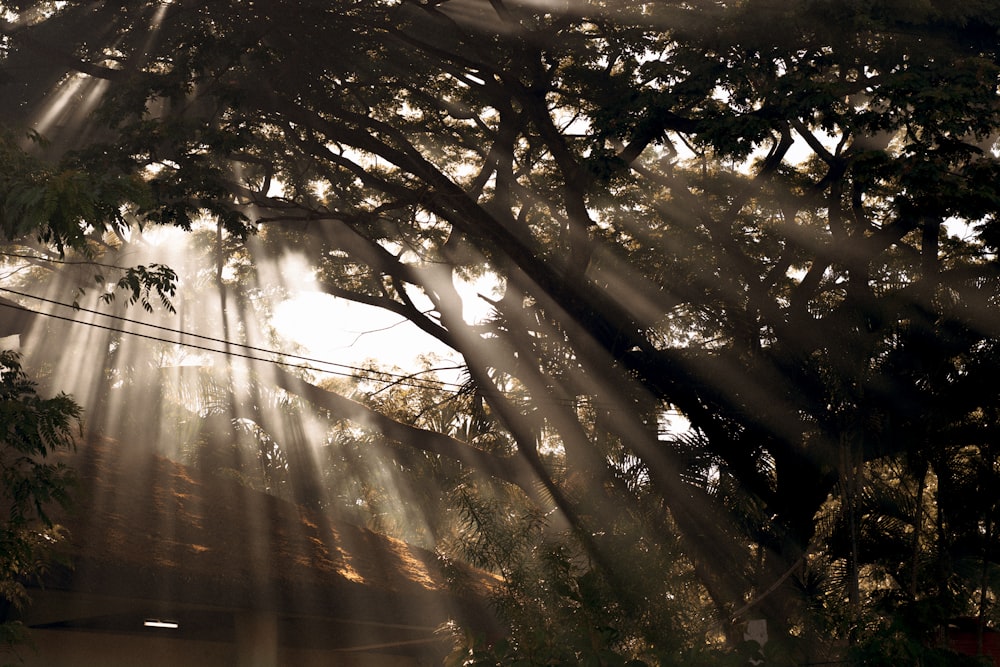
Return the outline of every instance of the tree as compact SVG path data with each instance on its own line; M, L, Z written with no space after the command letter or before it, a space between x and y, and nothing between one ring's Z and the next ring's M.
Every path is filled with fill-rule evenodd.
M333 416L364 424L407 448L450 459L514 487L567 526L628 616L649 603L627 583L626 549L603 538L624 507L636 510L628 538L669 552L675 538L733 642L747 612L766 616L778 636L800 632L810 600L801 591L818 539L816 516L833 496L858 543L860 492L869 463L905 456L915 476L948 468L961 424L984 436L976 415L991 412L996 397L968 390L973 375L994 366L997 228L998 12L990 6L928 2L901 12L894 2L571 3L560 9L521 3L264 1L250 5L220 0L206 3L15 4L3 30L9 45L3 65L15 92L1 114L8 122L44 108L46 87L72 72L80 96L96 110L89 122L67 116L70 132L46 127L48 159L73 159L90 172L142 179L150 199L136 210L145 221L190 227L201 210L217 217L220 233L239 240L255 230L264 251L295 250L310 259L326 292L398 313L464 356L473 396L497 434L490 448L451 432L411 424L294 375L277 373L272 382ZM465 323L452 277L489 271L503 288L489 323ZM660 432L674 411L690 422L691 435ZM854 548L847 558L859 591L865 556Z
M73 474L64 463L50 461L53 454L73 448L82 409L65 393L45 400L36 394L35 387L22 370L18 354L4 350L0 355L0 496L6 509L0 528L0 605L4 612L0 626L0 639L5 649L23 641L23 628L6 613L11 609L18 609L27 601L26 582L43 572L48 564L48 550L61 536L59 527L48 516L52 503L68 506Z

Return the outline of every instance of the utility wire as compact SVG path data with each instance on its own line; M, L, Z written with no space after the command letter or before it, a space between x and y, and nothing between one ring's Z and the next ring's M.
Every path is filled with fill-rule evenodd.
M387 385L397 385L423 389L437 389L458 392L464 387L460 384L429 378L419 378L414 374L403 374L371 370L356 366L293 354L184 331L72 305L0 286L0 291L27 298L140 326L144 326L185 337L190 337L223 346L298 360L306 363L291 363L277 358L267 359L250 354L151 335L116 327L76 319L42 311L35 311L19 305L0 302L1 306L72 323L202 351L301 370L318 370L342 377L365 381L383 382ZM555 398L550 396L547 401L568 405L576 404L571 400ZM345 369L341 370L317 369L309 363ZM680 414L675 410L669 410L673 414Z
M192 333L173 328L140 321L91 309L84 308L7 288L0 287L0 291L132 324L151 328L185 337L195 338L223 346L239 348L251 352L255 352L293 359L307 363L291 363L278 358L268 359L230 350L220 349L181 340L176 340L68 317L42 311L36 311L14 304L0 303L8 308L82 325L194 349L303 370L319 370L308 364L316 364L348 370L324 370L332 374L360 380L378 381L420 388L460 390L463 385L435 379L416 378L414 374L409 375L371 370L360 367L224 340L219 338ZM376 376L384 376L392 379L385 379Z

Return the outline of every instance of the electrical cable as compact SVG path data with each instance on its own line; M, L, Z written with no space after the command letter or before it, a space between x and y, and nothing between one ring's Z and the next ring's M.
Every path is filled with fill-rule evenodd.
M64 321L159 342L172 344L192 349L304 370L318 370L343 377L348 377L359 380L378 381L426 389L443 389L457 391L463 387L459 384L430 378L416 378L414 373L407 375L396 373L369 370L364 368L230 341L145 322L72 305L7 288L0 287L3 292L109 318L131 324L148 327L180 336L198 339L224 346L297 360L308 363L291 363L277 358L268 359L226 349L220 349L181 340L176 340L93 322L87 322L53 313L32 310L19 305L0 303L9 308ZM348 370L318 369L308 364L314 364ZM375 375L391 378L384 379Z
M41 311L37 311L15 304L0 302L0 306L33 314L145 339L212 353L281 366L292 369L318 371L362 381L382 382L389 386L394 384L422 389L433 389L451 391L457 393L464 387L460 384L429 378L417 378L415 374L403 374L381 371L274 350L183 331L178 329L140 321L69 304L0 286L0 291L27 298L140 326L144 326L185 337L195 338L227 347L233 347L255 352L298 360L306 363L290 363L279 358L267 359L226 349L221 349L152 335ZM548 397L548 401L569 405L575 404L568 399ZM333 370L318 368L307 364L315 364L348 370ZM673 414L680 414L674 409Z

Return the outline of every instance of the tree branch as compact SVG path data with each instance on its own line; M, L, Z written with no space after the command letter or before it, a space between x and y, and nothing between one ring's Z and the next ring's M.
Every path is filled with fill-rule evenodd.
M533 483L534 475L522 457L502 457L476 448L466 443L441 433L411 426L394 420L357 402L312 384L276 366L271 370L277 386L312 403L315 407L329 412L336 417L348 420L375 431L402 445L458 461L472 470L488 475L518 487L531 497L536 497L537 492Z

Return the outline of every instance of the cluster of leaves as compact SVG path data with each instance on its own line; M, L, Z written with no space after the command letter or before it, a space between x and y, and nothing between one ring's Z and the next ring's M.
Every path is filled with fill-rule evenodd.
M33 241L57 251L61 258L69 251L91 262L97 252L95 239L101 240L107 232L122 234L149 214L145 209L152 200L148 182L138 174L125 174L103 164L96 164L80 155L69 156L54 166L26 151L5 127L0 135L0 230L7 242L29 244ZM103 265L104 270L113 269L121 274L113 289L101 296L105 302L114 301L116 289L126 293L128 305L140 303L147 312L152 312L151 295L155 295L167 311L174 312L170 298L176 293L177 274L169 267L154 263L150 266L119 267ZM30 134L31 141L44 147L45 141L38 135ZM93 276L95 282L103 286L106 278L100 272Z
M0 493L5 513L0 519L0 603L5 609L18 608L28 600L24 583L43 572L48 564L49 550L61 537L60 528L52 522L48 512L53 504L68 506L73 475L65 463L46 460L57 452L73 449L82 410L69 396L62 394L46 399L37 395L34 384L23 372L18 354L4 350L0 354ZM20 641L19 624L3 619L2 638L9 643Z
M7 240L35 236L42 243L53 246L61 253L70 249L81 251L85 249L88 234L95 230L124 229L130 226L124 215L127 205L141 205L149 200L146 184L138 176L93 169L93 165L82 164L74 158L68 158L58 165L52 166L26 152L5 127L0 135L0 210L0 229ZM32 141L44 143L38 135L29 135Z
M141 303L142 308L148 312L152 313L154 308L150 301L151 293L156 293L163 308L170 313L176 312L170 298L176 294L176 286L178 277L175 271L169 267L161 264L153 263L148 266L140 265L126 268L116 284L116 288L127 293L127 305ZM115 297L115 291L110 291L100 297L106 303L111 303ZM104 283L103 276L97 275L94 280L99 283Z

